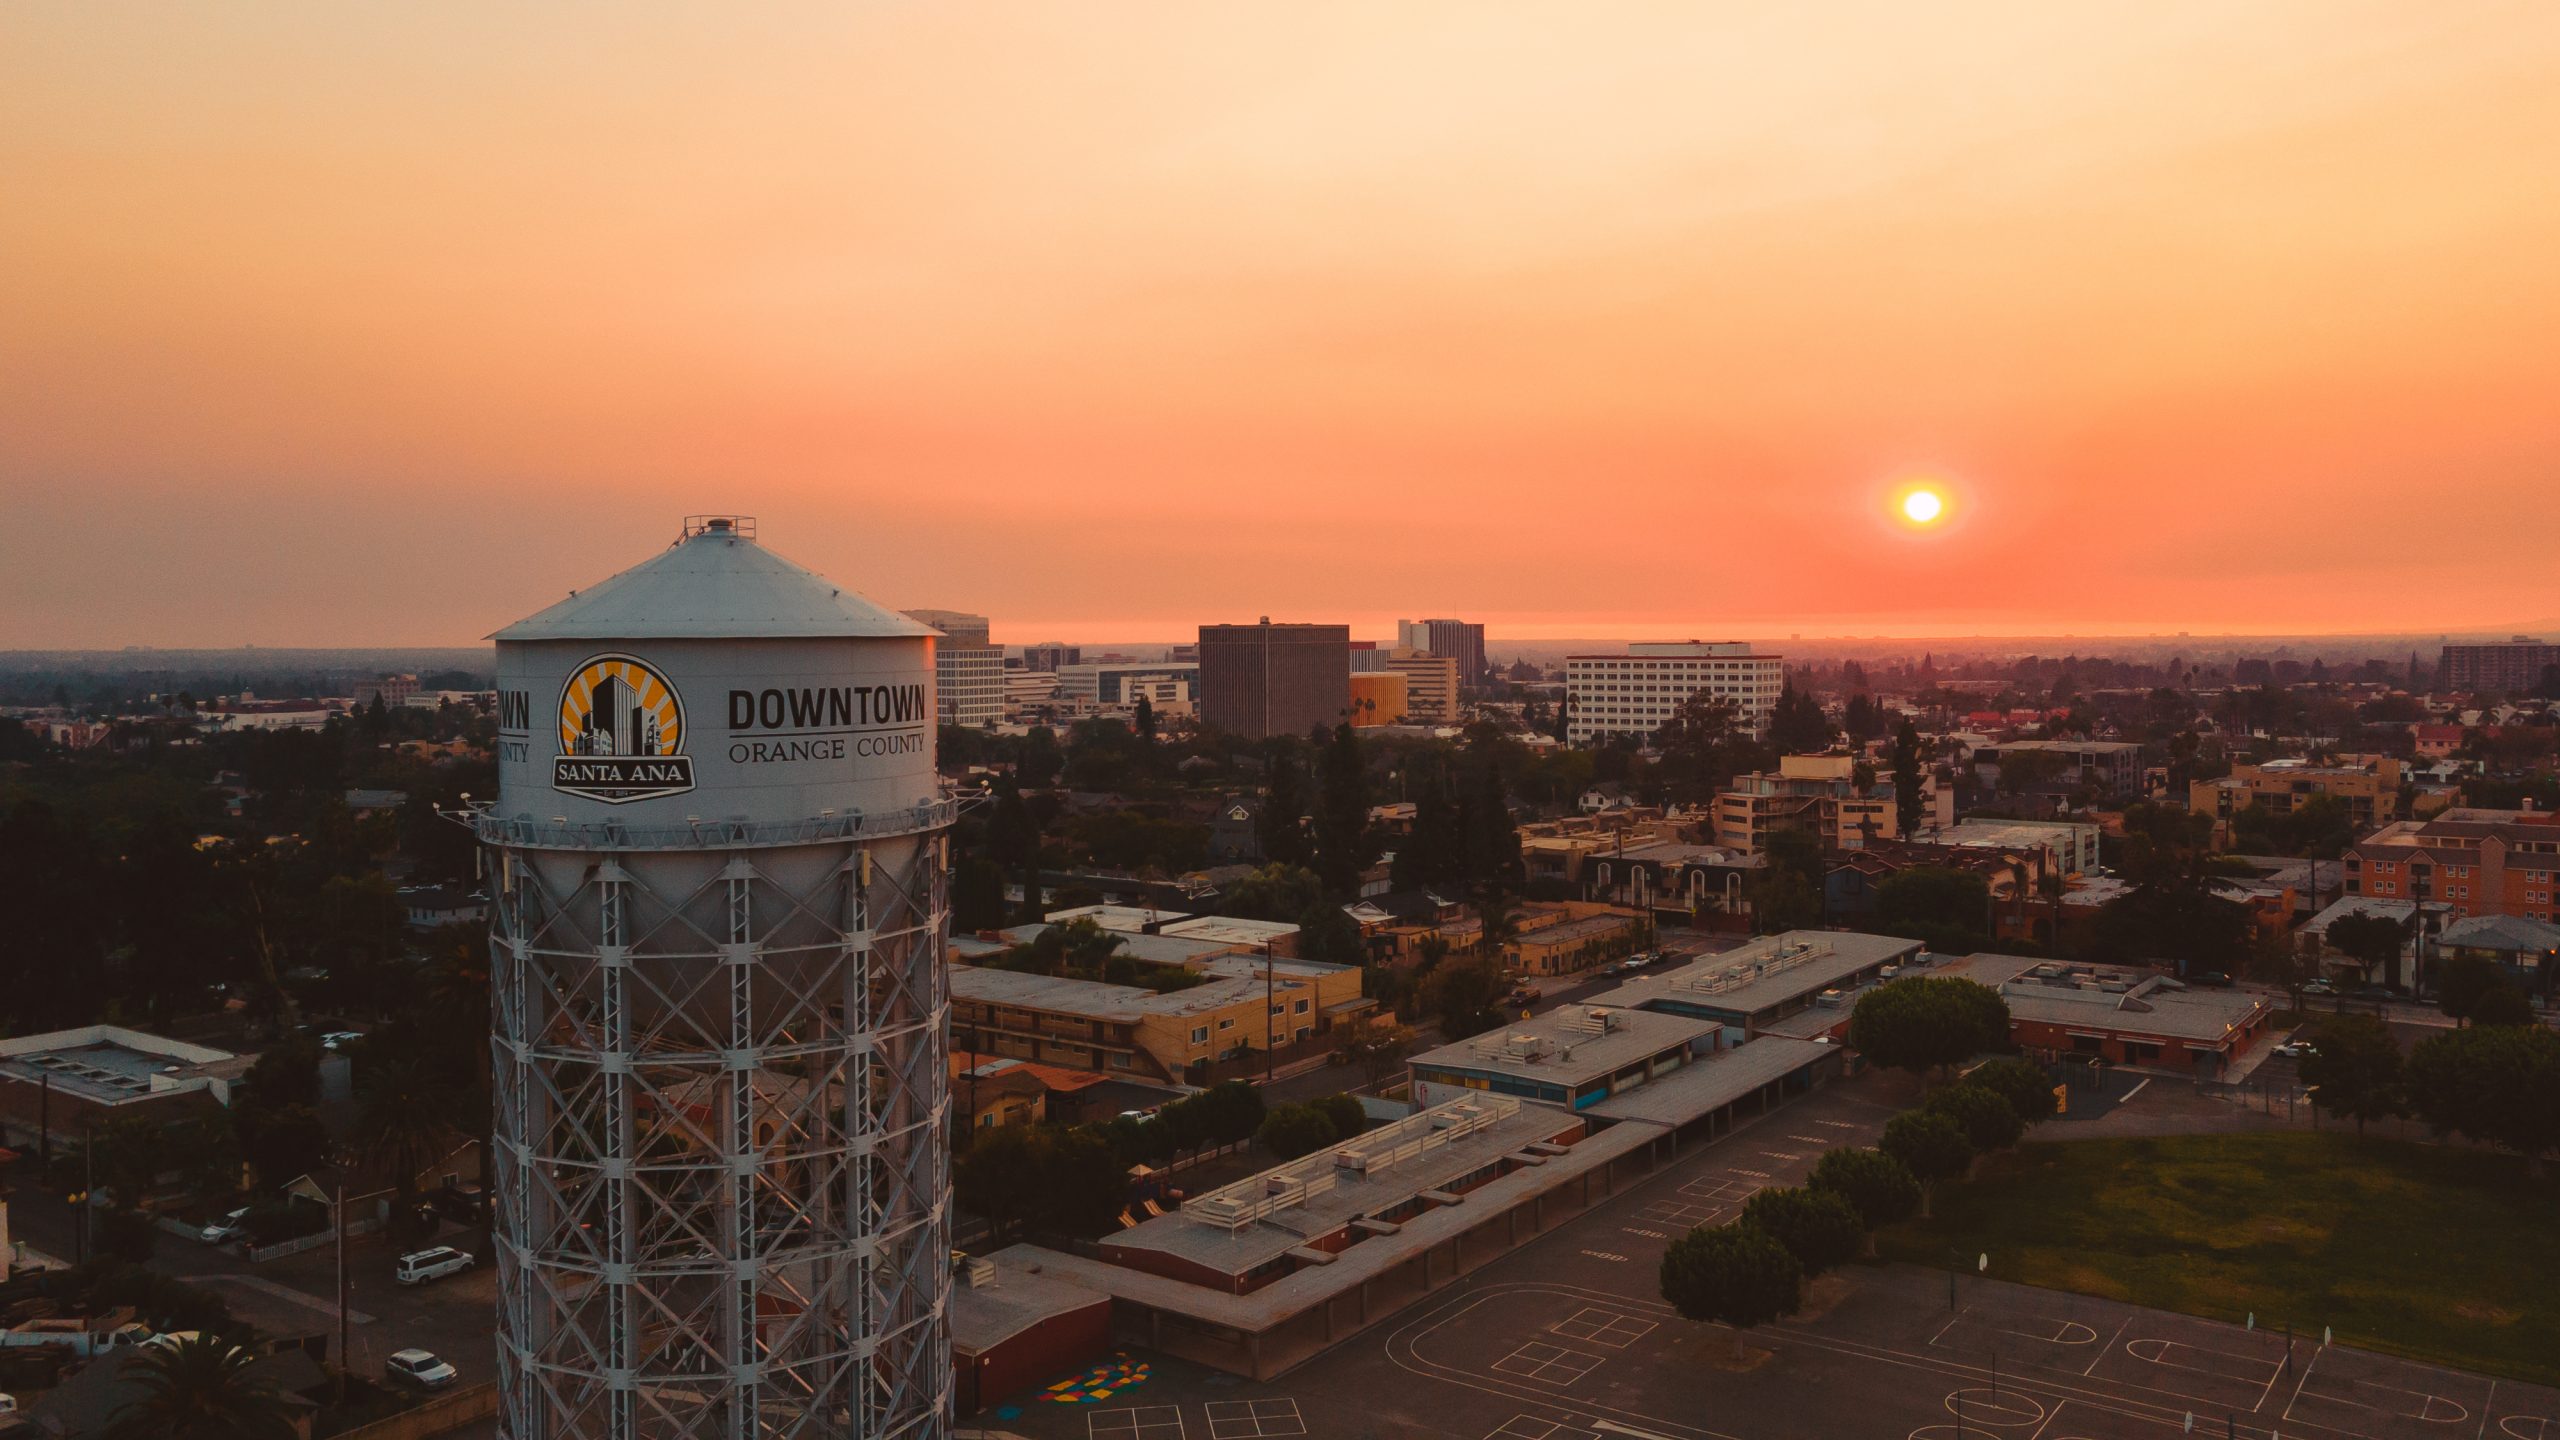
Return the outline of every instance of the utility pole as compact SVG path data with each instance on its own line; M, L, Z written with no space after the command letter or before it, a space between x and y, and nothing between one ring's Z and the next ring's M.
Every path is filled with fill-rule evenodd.
M82 1128L83 1176L75 1236L75 1264L84 1263L86 1258L92 1209L91 1198L94 1187L94 1150L91 1127L85 1123Z
M40 1126L39 1149L40 1161L48 1168L53 1157L50 1147L49 1120L50 1071L40 1075Z
M348 1349L349 1342L348 1297L345 1248L346 1231L344 1210L346 1199L343 1180L335 1188L333 1216L335 1259L335 1292L338 1315L337 1394L340 1403L344 1401L349 1362Z

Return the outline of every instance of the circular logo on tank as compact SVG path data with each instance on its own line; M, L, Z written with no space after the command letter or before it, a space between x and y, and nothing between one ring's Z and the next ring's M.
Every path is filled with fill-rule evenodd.
M684 753L686 726L681 696L666 676L648 662L626 654L610 653L591 657L573 670L561 692L557 724L560 752L554 762L553 787L561 792L615 804L694 790L693 760Z

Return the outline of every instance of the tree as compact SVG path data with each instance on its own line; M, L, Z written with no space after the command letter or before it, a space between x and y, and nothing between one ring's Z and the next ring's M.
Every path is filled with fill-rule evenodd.
M1379 1086L1402 1065L1414 1042L1414 1031L1402 1025L1366 1027L1340 1048L1349 1063L1361 1069L1371 1087Z
M2023 1124L2031 1125L2052 1117L2056 1112L2058 1103L2053 1082L2041 1068L2029 1061L2015 1057L2002 1057L1984 1063L1965 1076L1965 1084L1979 1086L2002 1096Z
M1479 886L1508 888L1518 884L1522 871L1520 843L1517 827L1511 813L1500 768L1490 754L1472 767L1472 783L1460 803L1460 822L1464 845L1464 877Z
M2333 1115L2355 1119L2361 1137L2368 1121L2399 1113L2402 1057L2387 1025L2376 1016L2340 1014L2325 1017L2313 1033L2314 1053L2303 1056L2297 1070L2319 1108Z
M128 1361L122 1379L133 1395L112 1414L105 1432L109 1440L291 1440L296 1433L283 1401L270 1380L256 1370L257 1357L248 1350L214 1334L194 1334L142 1348Z
M1859 1210L1844 1196L1833 1191L1802 1187L1765 1188L1751 1196L1740 1217L1742 1223L1759 1227L1787 1249L1808 1279L1845 1262L1860 1252L1867 1228Z
M1858 1211L1871 1237L1873 1231L1909 1218L1920 1208L1923 1198L1919 1182L1902 1162L1878 1148L1852 1148L1827 1151L1811 1170L1808 1183L1812 1188L1840 1194Z
M2474 956L2455 955L2432 968L2439 1006L2443 1013L2459 1022L2469 1022L2482 998L2495 988L2508 985L2505 975L2493 962Z
M1308 1103L1321 1112L1331 1121L1337 1139L1348 1139L1361 1133L1368 1127L1367 1112L1355 1097L1342 1093L1333 1093L1318 1098Z
M262 1103L273 1105L316 1105L320 1098L319 1070L323 1052L316 1038L296 1033L276 1042L264 1050L242 1078L249 1093Z
M1141 740L1151 743L1157 739L1157 718L1150 698L1142 693L1134 706L1133 723L1136 734Z
M1243 1080L1229 1080L1212 1087L1191 1100L1203 1108L1210 1140L1223 1144L1233 1144L1248 1139L1256 1133L1266 1114L1265 1102L1259 1091Z
M1756 930L1767 935L1819 925L1823 914L1824 862L1819 839L1808 831L1782 830L1770 836L1763 848L1764 868L1748 885Z
M1296 762L1286 753L1276 756L1270 764L1263 802L1255 818L1256 839L1266 866L1305 867L1313 855L1304 823L1307 806L1305 778Z
M1338 726L1322 755L1317 804L1314 819L1315 867L1329 895L1345 899L1357 896L1363 872L1376 860L1382 848L1370 819L1371 801L1366 766L1356 731L1347 723Z
M1781 754L1814 754L1829 750L1836 733L1813 695L1789 684L1784 687L1773 709L1769 733L1770 744Z
M2003 1094L1969 1080L1934 1092L1923 1104L1923 1112L1942 1116L1958 1126L1974 1150L1983 1154L2011 1147L2022 1137L2027 1123Z
M1878 1148L1901 1164L1921 1186L1921 1215L1928 1216L1936 1182L1964 1174L1975 1158L1975 1151L1962 1130L1945 1115L1921 1111L1908 1111L1895 1115L1886 1125Z
M1711 1228L1698 1227L1669 1244L1659 1269L1661 1297L1686 1319L1747 1328L1793 1314L1798 1307L1803 1274L1800 1264L1781 1242L1755 1225L1736 1223Z
M1494 963L1486 957L1467 957L1448 960L1433 969L1422 982L1419 999L1424 1010L1434 1018L1444 1039L1455 1041L1495 1027L1503 1021L1495 1006L1502 993L1502 983Z
M2521 987L2501 975L2495 983L2485 988L2474 1001L2470 1009L2470 1023L2475 1026L2493 1027L2506 1026L2531 1026L2538 1022L2531 1001Z
M1976 873L1937 866L1916 866L1887 875L1876 888L1875 927L1882 933L1921 940L1940 953L1971 954L1986 948L1989 940L1990 893L1987 881Z
M452 1150L462 1137L456 1122L466 1105L449 1079L432 1073L426 1063L415 1055L396 1053L367 1056L358 1087L361 1151L364 1159L387 1178L395 1189L394 1226L413 1223L419 1176Z
M1033 1215L1041 1203L1040 1132L1021 1126L1003 1126L979 1131L953 1170L954 1196L963 1208L988 1221L1000 1241Z
M1078 1236L1093 1236L1113 1229L1128 1203L1128 1173L1106 1139L1087 1126L1044 1134L1037 1150L1036 1191L1032 1217L1047 1230Z
M2420 1042L2409 1056L2403 1078L2410 1109L2437 1134L2456 1134L2523 1155L2532 1174L2541 1176L2544 1157L2560 1147L2560 1033L2542 1027L2479 1024L2467 1029L2436 1034Z
M230 1111L242 1154L253 1169L261 1185L271 1189L315 1170L327 1157L331 1140L326 1126L316 1110L306 1103L271 1106L253 1093Z
M1256 1134L1256 1141L1280 1161L1293 1160L1333 1144L1338 1137L1333 1121L1321 1110L1312 1105L1293 1103L1274 1107L1268 1112Z
M2409 934L2399 920L2358 910L2330 922L2323 937L2328 945L2355 960L2369 977L2378 969L2384 974L2384 983L2396 989L2400 986L2402 953Z
M2251 945L2248 973L2252 979L2280 986L2288 995L2290 1008L2298 1012L2302 1007L2302 988L2320 975L2320 964L2316 942L2307 936L2270 935L2261 937Z
M2009 1010L1997 991L1973 981L1948 977L1905 977L1885 983L1861 996L1851 1015L1849 1043L1873 1063L1917 1074L2008 1046Z
M1914 723L1906 718L1896 730L1892 753L1892 772L1899 832L1906 839L1914 838L1919 831L1924 812L1920 755L1921 741Z

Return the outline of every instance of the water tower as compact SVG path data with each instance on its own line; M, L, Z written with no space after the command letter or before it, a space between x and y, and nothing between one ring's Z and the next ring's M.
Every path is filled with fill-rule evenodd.
M498 633L500 797L473 817L495 865L491 923L500 1427L509 1440L942 1436L949 1428L946 880L949 807L935 783L933 631L764 550L744 517L692 517L671 549Z

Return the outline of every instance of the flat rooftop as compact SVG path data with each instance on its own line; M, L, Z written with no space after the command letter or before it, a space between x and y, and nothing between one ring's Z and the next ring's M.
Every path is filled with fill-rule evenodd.
M1164 926L1159 933L1175 937L1257 947L1268 941L1277 941L1296 934L1301 927L1292 923L1224 917L1203 916Z
M1808 1040L1763 1036L1704 1057L1592 1105L1581 1113L1601 1119L1656 1125L1676 1129L1753 1094L1765 1086L1841 1052L1838 1047Z
M1097 904L1045 912L1044 919L1051 924L1061 924L1078 919L1086 919L1109 931L1134 934L1143 933L1154 927L1191 918L1191 912L1136 906Z
M1246 1273L1320 1237L1392 1210L1578 1125L1574 1118L1557 1110L1491 1094L1437 1105L1351 1139L1185 1202L1182 1212L1150 1220L1100 1241L1105 1246L1161 1251L1231 1275Z
M948 1311L953 1349L963 1354L978 1355L1047 1320L1110 1301L1110 1295L1050 1273L1035 1260L1013 1249L971 1259L971 1265L992 1265L992 1276L983 1283L974 1283L965 1275L954 1282Z
M1719 1028L1714 1022L1594 1003L1567 1006L1470 1039L1448 1044L1412 1057L1410 1065L1523 1077L1570 1088L1673 1050L1688 1048Z
M1968 956L1960 974L1998 989L2015 1019L2104 1035L2131 1034L2189 1043L2217 1044L2269 1007L2265 998L2240 990L2188 988L2173 980L2140 971L1998 954Z
M1236 947L1221 942L1118 930L1106 925L1106 929L1122 942L1113 953L1127 956L1145 963L1191 965L1210 957L1230 953ZM1001 932L1006 945L1030 943L1054 926L1046 923L1015 926ZM952 944L955 951L959 950L962 937L954 935ZM980 943L981 950L1005 948Z
M1636 977L1614 990L1593 998L1594 1005L1639 1006L1654 1002L1694 1006L1737 1015L1755 1014L1813 996L1866 969L1897 962L1922 950L1917 940L1855 932L1793 931L1761 938L1733 950L1700 957L1676 969Z
M1131 986L955 964L948 967L953 998L1132 1024L1151 1016L1177 1017L1207 1013L1235 1005L1262 1001L1262 980L1220 979L1165 994ZM1281 979L1277 987L1284 991L1299 988L1301 981Z
M97 1025L0 1041L0 1074L32 1084L48 1083L58 1092L112 1104L182 1087L183 1082L203 1076L244 1070L247 1062L230 1052L107 1025Z

